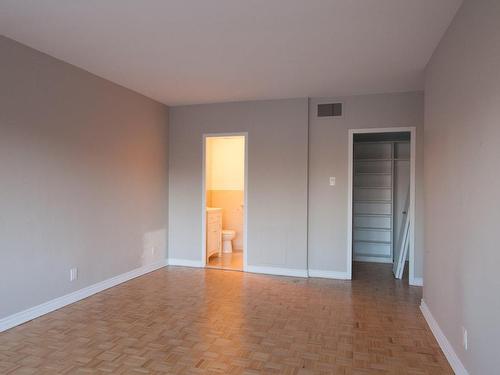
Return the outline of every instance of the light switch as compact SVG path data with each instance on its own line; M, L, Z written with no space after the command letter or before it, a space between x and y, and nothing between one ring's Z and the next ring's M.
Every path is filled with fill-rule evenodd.
M334 177L330 177L329 180L329 185L331 186L335 186L336 182L336 178Z
M78 277L78 269L76 268L71 268L70 271L70 281L75 281Z

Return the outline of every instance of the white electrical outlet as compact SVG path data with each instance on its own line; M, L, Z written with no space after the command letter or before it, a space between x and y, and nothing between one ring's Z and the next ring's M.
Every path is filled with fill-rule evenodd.
M463 340L463 345L465 350L467 351L468 349L468 335L467 330L463 327L462 326Z
M329 185L331 186L335 186L336 182L336 178L334 177L330 177L329 180Z
M154 255L155 253L155 248L153 245L151 248L151 254Z
M78 276L78 269L76 268L71 268L70 271L70 281L74 281L77 280Z

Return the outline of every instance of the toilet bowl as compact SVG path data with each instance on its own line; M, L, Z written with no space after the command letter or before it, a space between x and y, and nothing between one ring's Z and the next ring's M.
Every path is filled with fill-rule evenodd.
M235 237L236 232L233 230L222 230L222 252L225 253L232 253L232 241Z

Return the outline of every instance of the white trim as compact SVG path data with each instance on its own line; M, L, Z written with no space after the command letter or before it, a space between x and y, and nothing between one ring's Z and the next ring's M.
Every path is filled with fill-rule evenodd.
M414 277L414 256L415 232L414 228L415 224L415 187L416 181L415 177L416 169L416 127L390 127L388 128L376 128L354 129L349 129L348 134L348 198L347 237L347 273L351 279L352 277L352 214L353 196L352 192L353 188L353 148L354 134L365 133L382 133L405 132L410 132L411 136L410 143L410 220L410 230L409 269L409 279L410 285L418 285L413 283L418 279Z
M247 272L263 274L275 275L282 276L301 277L308 278L308 271L305 269L301 269L285 268L269 266L257 266L247 265Z
M245 141L245 153L244 158L245 156L244 165L244 203L243 212L244 216L243 237L243 271L246 272L248 265L248 248L247 244L248 236L248 132L243 133Z
M348 203L347 234L347 263L346 267L347 271L348 279L352 279L352 266L353 250L352 231L353 209L353 152L354 134L353 130L349 130L348 135Z
M335 271L321 270L317 270L309 269L309 277L318 278L338 279L339 280L348 280L350 279L349 275L345 272Z
M248 245L247 247L248 239L248 132L230 132L228 133L207 133L203 134L202 141L203 142L202 149L202 209L201 213L202 217L202 237L201 260L202 266L192 266L195 267L202 267L206 266L206 182L205 174L206 150L206 138L215 137L221 137L240 136L244 137L245 142L244 173L244 202L243 213L244 217L243 230L243 272L247 271L248 265Z
M201 226L201 260L202 266L206 266L206 204L206 137L205 133L202 137L202 171L201 192L202 196L201 211L201 217L202 221Z
M410 280L409 284L413 286L423 286L423 278L421 277L415 277L411 280Z
M392 259L388 258L377 257L371 256L356 256L355 258L354 256L354 261L364 262L383 263L393 263Z
M163 260L152 264L140 267L89 286L76 291L27 309L4 318L0 319L0 332L1 332L51 312L78 301L115 286L163 267L166 266L166 261Z
M348 204L347 212L347 263L346 267L348 276L350 281L352 278L352 216L353 186L353 175L354 141L354 134L353 130L349 130L349 144L347 148L348 157L347 162L347 206Z
M206 265L204 263L198 260L193 260L174 258L168 258L168 262L167 262L169 266L178 266L189 267L198 268L202 268Z
M423 299L422 299L421 303L420 308L425 319L445 356L456 375L468 375L468 373L452 346L439 326L437 322Z
M415 231L416 215L415 217L416 197L415 193L416 185L416 138L417 140L416 132L416 128L412 128L411 132L410 147L410 216L410 226L409 263L409 281L410 285L414 285L415 279ZM423 280L422 283L423 286Z

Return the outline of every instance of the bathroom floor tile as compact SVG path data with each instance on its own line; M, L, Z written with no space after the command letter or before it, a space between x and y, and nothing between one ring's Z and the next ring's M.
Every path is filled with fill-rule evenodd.
M231 253L223 253L221 257L215 256L210 257L208 264L209 267L212 267L226 269L242 271L243 269L243 251L234 251Z

